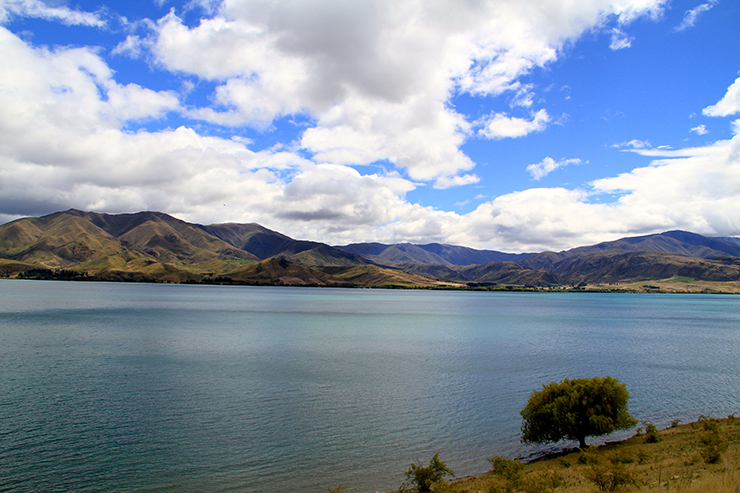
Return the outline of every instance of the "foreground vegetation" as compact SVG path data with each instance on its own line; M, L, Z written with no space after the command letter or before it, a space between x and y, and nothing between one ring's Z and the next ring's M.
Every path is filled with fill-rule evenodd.
M559 456L527 464L502 456L490 457L491 471L483 475L459 479L449 483L442 478L429 490L438 493L538 493L545 492L568 493L589 493L603 491L626 491L692 493L737 493L740 489L740 419L733 416L721 420L702 417L697 422L684 425L674 422L671 427L660 431L648 423L644 423L635 436L625 441L570 451Z

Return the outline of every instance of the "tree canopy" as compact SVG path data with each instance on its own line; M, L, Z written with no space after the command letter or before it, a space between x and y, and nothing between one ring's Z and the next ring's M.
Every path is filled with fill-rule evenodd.
M541 391L533 391L526 405L520 413L523 419L521 440L525 443L538 443L555 442L565 439L578 441L581 448L586 448L585 437L590 436L602 436L617 430L630 428L638 422L629 414L628 405L629 394L624 383L620 383L618 379L607 376L591 378L566 379L544 385Z

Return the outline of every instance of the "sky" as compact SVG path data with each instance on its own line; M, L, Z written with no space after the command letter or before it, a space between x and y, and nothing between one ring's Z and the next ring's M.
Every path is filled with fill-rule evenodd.
M133 0L122 1L0 0L0 223L72 208L105 213L160 211L192 223L257 223L292 237L338 245L360 242L444 243L509 252L556 251L626 237L680 229L710 236L740 236L740 2L729 0Z

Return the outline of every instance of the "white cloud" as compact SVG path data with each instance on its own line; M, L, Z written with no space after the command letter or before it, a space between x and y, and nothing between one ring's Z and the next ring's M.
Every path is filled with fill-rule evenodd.
M18 16L40 18L52 21L57 21L67 25L81 25L93 27L103 27L107 23L96 14L70 9L64 6L51 6L41 0L0 0L0 24L7 22L12 16Z
M699 135L705 135L710 132L709 131L706 127L707 126L702 124L697 126L690 129L690 131L697 133Z
M677 31L682 31L694 26L695 23L700 15L705 12L711 9L719 3L719 0L709 0L709 1L696 7L696 8L688 10L685 14L681 24L674 29Z
M721 117L728 116L740 113L740 76L728 89L725 95L719 102L714 105L709 106L703 109L702 113L707 116L712 116Z
M540 180L556 169L572 164L579 164L582 162L579 158L569 159L565 159L558 161L556 161L550 157L546 157L540 163L528 165L526 169L535 180Z
M623 142L612 145L612 147L620 149L626 148L635 149L639 149L652 148L651 144L647 141L643 141L638 139L634 139L627 142Z
M596 180L593 184L595 190L604 193L623 193L617 207L627 216L651 218L644 223L654 229L683 229L705 234L736 235L740 232L740 162L740 136L736 135L732 140L719 142L707 147L692 148L675 151L655 151L651 154L658 158L649 167L639 168L616 177Z
M680 228L707 234L736 235L740 233L740 136L700 148L658 149L639 139L618 145L653 161L624 174L597 180L585 189L539 188L489 198L470 213L459 214L410 203L407 194L422 180L441 188L475 183L474 164L460 149L477 127L446 104L450 94L460 89L480 94L522 89L517 76L552 59L563 42L596 27L619 25L656 10L661 3L596 0L565 9L562 2L541 3L502 0L497 8L517 15L491 12L488 19L475 9L486 5L437 2L428 8L447 8L445 17L410 2L395 11L386 5L344 3L332 19L328 11L305 12L305 5L239 1L226 2L216 17L190 29L171 14L160 22L155 52L161 65L217 82L216 107L200 108L201 118L262 125L279 115L306 113L312 120L298 144L312 159L286 150L251 151L248 140L209 138L188 127L150 132L136 126L137 121L159 117L169 111L183 111L175 94L117 82L112 71L95 51L83 48L49 50L32 48L0 27L0 209L2 217L75 208L112 212L158 209L195 222L257 222L295 237L337 243L357 241L437 241L510 251L561 249L630 235ZM544 109L526 119L495 113L479 131L488 138L517 137L545 129L551 118ZM719 103L704 110L709 116L727 116L739 112L737 80ZM388 158L398 169L365 176L350 166ZM534 177L577 161L544 160L529 169Z
M366 164L387 158L400 168L405 168L413 180L431 180L441 177L448 177L471 170L476 164L459 149L469 132L468 126L463 117L447 108L440 102L431 103L423 97L411 99L401 104L381 101L371 102L359 97L347 99L343 105L339 105L324 113L315 126L304 131L300 146L314 153L314 161L344 164Z
M740 138L737 133L733 140L716 142L713 146L671 151L651 150L657 158L650 166L637 168L628 173L594 181L589 190L569 190L561 188L540 188L507 194L480 205L475 211L460 217L457 222L450 222L445 230L448 242L508 251L526 251L559 250L633 235L654 233L674 229L681 229L708 235L737 236L740 232ZM599 198L617 194L620 199L611 203L598 203Z
M453 187L474 184L479 182L480 178L475 175L467 174L462 176L458 175L449 177L440 177L436 180L434 184L434 188L441 189L445 189Z
M510 117L505 114L496 114L483 123L483 128L479 129L479 134L490 139L513 138L522 137L534 132L539 132L544 130L550 118L546 110L543 109L534 114L531 121L522 118Z
M632 38L620 29L614 28L612 31L611 41L610 45L610 49L614 50L618 50L627 48L631 47Z
M160 20L154 34L152 52L161 67L217 82L216 107L196 108L188 116L223 125L250 125L266 129L274 119L301 112L317 123L304 134L301 145L315 154L315 160L344 164L358 164L385 159L408 172L411 178L431 181L469 172L475 164L459 150L469 135L471 123L447 104L451 96L463 91L482 96L514 91L513 105L531 107L533 87L521 83L518 78L557 59L562 46L588 32L616 24L621 31L637 17L658 15L665 0L595 0L566 4L560 2L504 0L489 2L363 0L359 1L327 0L319 2L274 2L266 0L224 0L213 19L203 19L197 27L187 27L173 12ZM542 109L529 121L497 114L480 134L493 138L517 137L544 129L550 117ZM345 138L338 147L334 136Z
M161 210L195 222L256 221L300 238L352 239L360 226L368 227L396 220L412 208L403 197L416 186L396 173L363 176L348 166L314 163L290 152L276 151L253 152L245 147L250 142L203 136L186 127L155 132L125 130L127 124L141 118L153 118L177 106L177 99L168 92L156 92L133 85L117 85L105 63L95 54L83 49L33 50L8 31L0 27L0 65L13 68L0 72L0 210L4 218L71 208L109 212ZM316 220L330 213L333 220L320 223Z
M143 48L144 42L138 35L128 35L125 40L119 43L111 52L114 55L124 55L135 59L141 56Z
M585 191L559 188L540 188L507 194L480 205L476 210L464 216L451 236L451 243L482 246L486 245L490 248L508 251L530 251L559 250L577 245L594 243L622 227L617 211L605 205L595 205L587 203L588 195Z

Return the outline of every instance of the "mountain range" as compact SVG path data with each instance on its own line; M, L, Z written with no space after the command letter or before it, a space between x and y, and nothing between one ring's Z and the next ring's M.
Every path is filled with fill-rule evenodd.
M0 225L0 277L71 278L160 282L195 282L284 285L353 286L577 286L669 281L729 283L740 285L740 240L736 238L716 238L683 231L675 231L628 238L563 251L515 254L435 243L422 245L367 243L333 246L318 242L296 240L257 224L225 224L203 225L188 223L163 213L106 214L69 210L36 218L28 217Z

